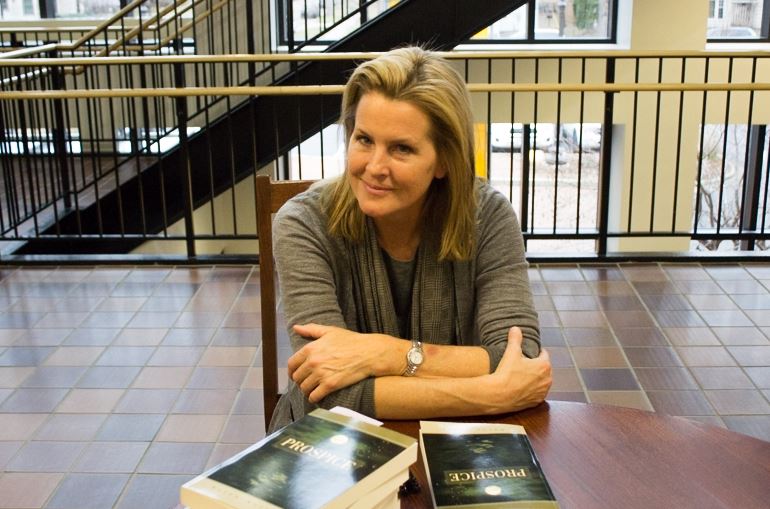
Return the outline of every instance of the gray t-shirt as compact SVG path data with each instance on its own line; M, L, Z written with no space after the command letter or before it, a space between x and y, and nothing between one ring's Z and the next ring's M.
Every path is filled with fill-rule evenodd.
M408 338L409 323L408 323L411 305L413 284L417 258L407 261L403 261L397 260L388 255L385 250L381 250L388 275L391 292L397 318L400 335L401 338Z

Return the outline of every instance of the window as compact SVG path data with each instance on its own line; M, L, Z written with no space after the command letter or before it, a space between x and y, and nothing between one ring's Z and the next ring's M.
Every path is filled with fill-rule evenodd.
M709 0L709 15L707 29L707 37L708 41L731 42L762 41L766 42L770 41L769 27L770 23L770 0Z
M587 42L614 42L616 33L617 0L528 0L525 4L472 37L471 42L486 42L492 40L496 42L572 42L576 41Z
M55 17L60 18L79 18L100 19L107 18L121 9L120 0L83 0L76 2L70 2L63 0L57 0L55 3Z
M279 45L292 47L305 45L311 43L315 45L325 45L343 38L371 19L397 4L399 0L276 0L278 39Z
M105 19L116 13L123 7L129 4L131 0L0 0L0 20L14 20L34 18L74 18L98 20ZM144 3L140 8L143 16L153 15L157 10L173 4L175 0L155 0ZM139 9L135 9L129 16L138 16Z

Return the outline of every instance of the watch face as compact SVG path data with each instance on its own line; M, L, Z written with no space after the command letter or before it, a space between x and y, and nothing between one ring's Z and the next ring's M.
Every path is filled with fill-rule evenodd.
M414 365L421 365L424 359L423 352L420 350L412 348L409 352L409 362Z

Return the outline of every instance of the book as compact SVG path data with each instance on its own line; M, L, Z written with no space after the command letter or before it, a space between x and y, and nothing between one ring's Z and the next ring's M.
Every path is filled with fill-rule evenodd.
M376 488L368 492L356 502L350 505L347 509L383 509L400 508L400 500L398 496L399 487L410 477L408 468L392 478L386 481Z
M515 425L488 423L459 423L428 421L421 421L420 445L435 508L489 509L506 507L557 508L558 504L554 496L523 427Z
M384 499L387 491L397 492L399 484L408 477L408 467L417 460L417 444L414 438L347 416L321 409L317 409L298 420L275 432L238 454L184 484L180 491L180 502L192 509L243 509L247 508L324 509L346 508L362 500L366 501L360 508L374 506L381 501L375 498L368 505L369 493L385 485L380 497Z

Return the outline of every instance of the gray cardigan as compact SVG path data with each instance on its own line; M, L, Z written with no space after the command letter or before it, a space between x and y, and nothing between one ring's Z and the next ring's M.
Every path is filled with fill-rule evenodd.
M524 337L523 350L528 357L538 356L540 344L537 315L533 307L520 228L510 202L485 181L478 179L476 189L478 200L477 250L471 260L464 262L442 262L452 264L456 304L456 319L460 341L453 337L440 342L483 346L489 354L491 371L495 370L506 347L508 329L513 326L520 327ZM273 228L274 252L281 294L281 306L284 313L293 351L298 350L308 342L293 332L292 325L312 322L356 330L358 300L354 298L351 253L343 239L331 236L326 229L327 217L320 203L320 188L327 182L321 182L286 203L276 215ZM374 415L374 380L370 378L330 394L318 405L327 409L339 404L368 415ZM274 430L300 417L314 408L293 382L289 381L288 389L279 402L269 429ZM383 332L360 330L358 332Z

